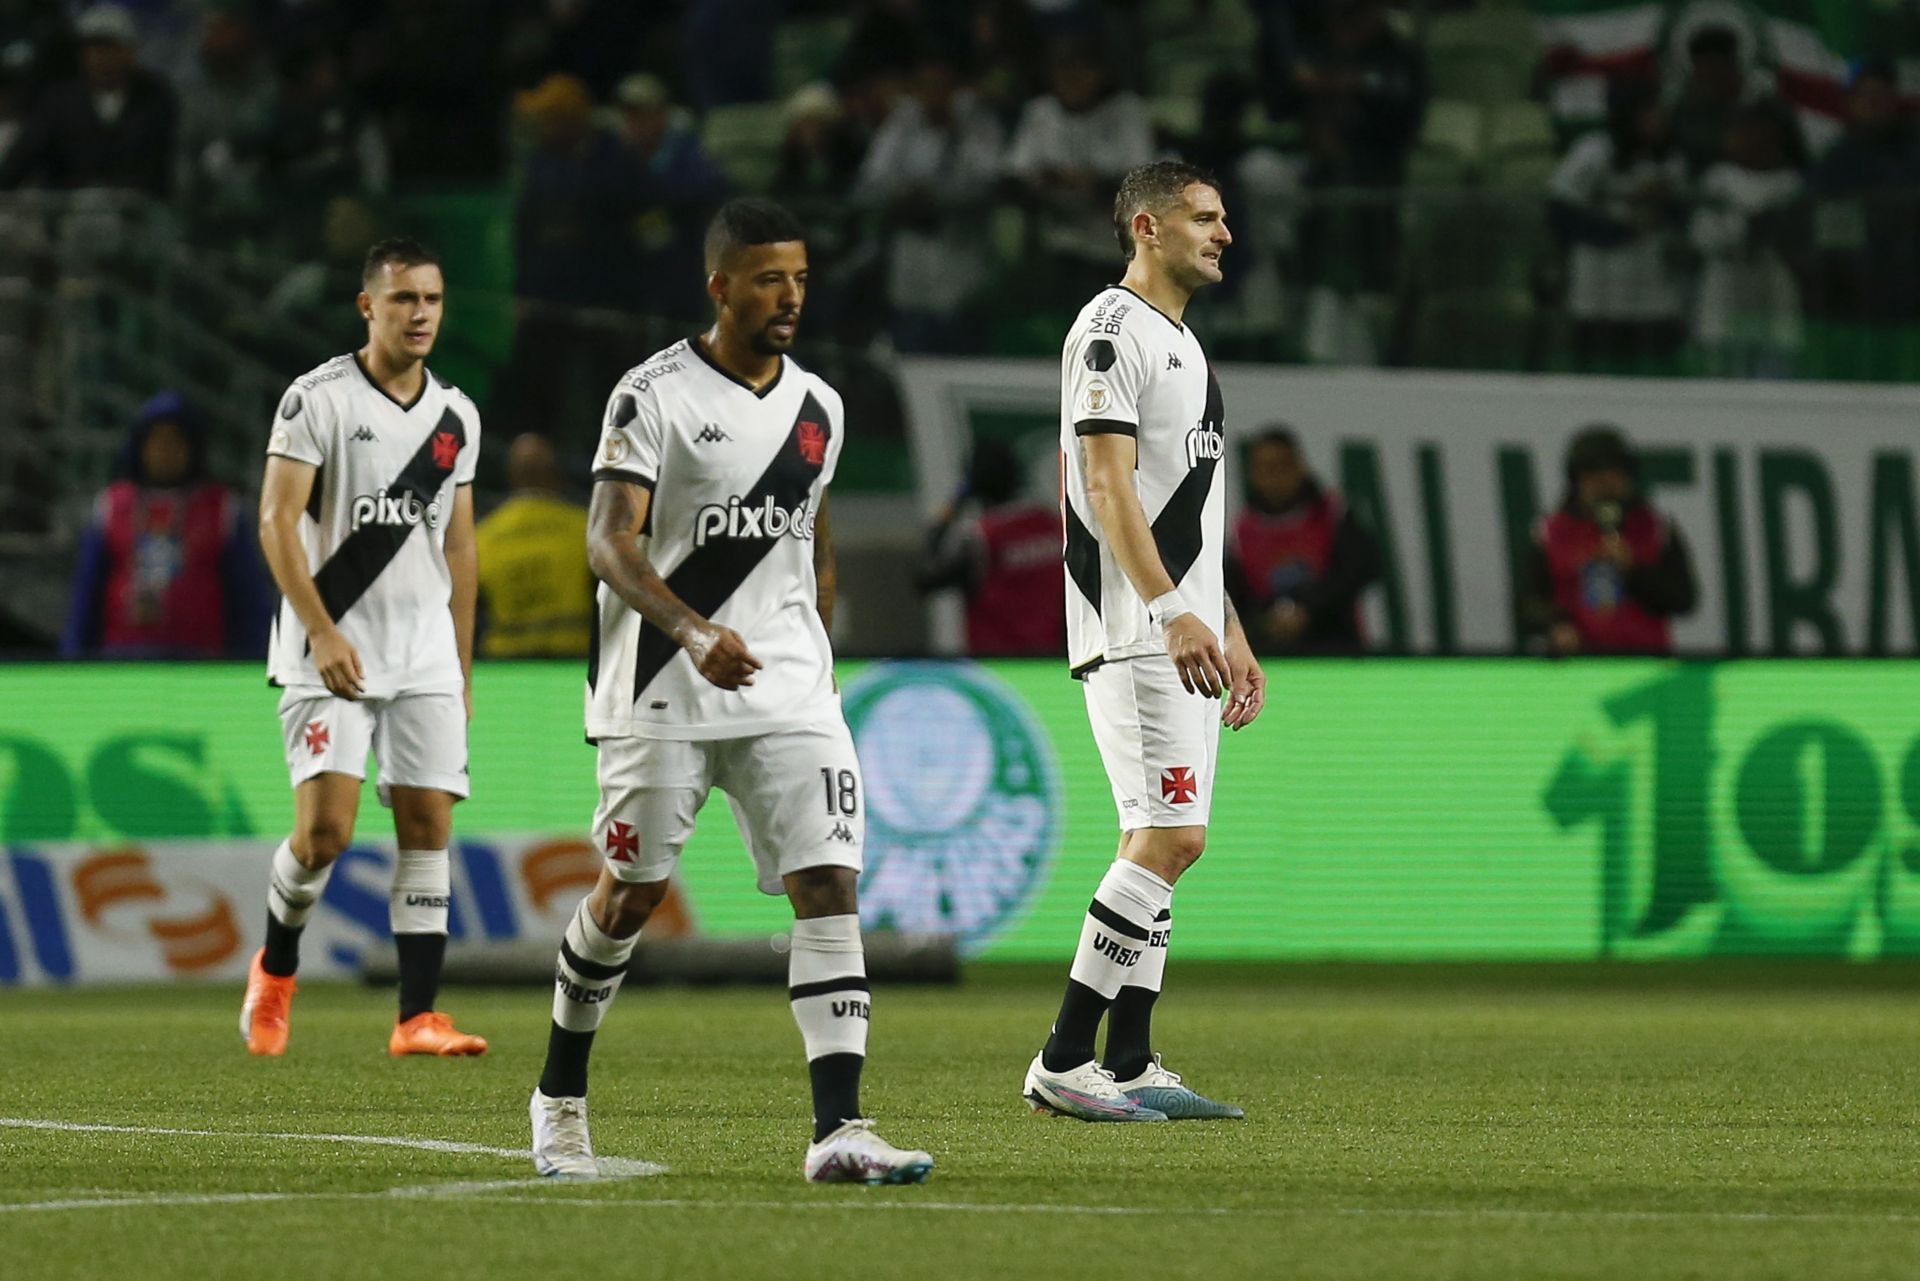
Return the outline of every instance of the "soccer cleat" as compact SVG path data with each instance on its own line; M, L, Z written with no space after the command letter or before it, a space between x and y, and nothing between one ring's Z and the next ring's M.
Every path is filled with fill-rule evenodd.
M454 1028L448 1015L430 1010L396 1024L389 1038L389 1055L477 1056L486 1053L489 1044L484 1038L460 1032Z
M898 1149L875 1133L872 1120L862 1118L849 1121L823 1139L809 1145L803 1168L806 1180L817 1183L921 1184L928 1178L934 1163L931 1155L923 1151Z
M532 1123L532 1151L534 1166L542 1176L584 1180L599 1179L600 1171L593 1154L589 1134L585 1099L581 1097L549 1097L536 1088L530 1099L529 1110Z
M297 988L294 978L268 975L262 967L264 949L260 949L251 960L239 1024L241 1036L251 1054L258 1056L279 1056L284 1054L289 1037L288 1019L291 1000Z
M1169 1120L1243 1119L1245 1114L1241 1107L1213 1102L1183 1084L1180 1075L1164 1068L1156 1052L1145 1070L1133 1080L1115 1083L1122 1093L1137 1104L1164 1113Z
M1025 1078L1023 1094L1035 1112L1052 1113L1092 1122L1155 1122L1169 1120L1167 1114L1122 1094L1111 1075L1092 1060L1066 1072L1052 1072L1045 1068L1042 1054L1036 1054Z

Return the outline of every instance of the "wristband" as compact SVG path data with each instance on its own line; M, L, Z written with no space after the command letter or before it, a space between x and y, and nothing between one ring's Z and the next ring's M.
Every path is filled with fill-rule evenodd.
M1157 628L1164 628L1169 621L1191 611L1180 592L1176 589L1160 596L1149 602L1147 607L1151 624Z

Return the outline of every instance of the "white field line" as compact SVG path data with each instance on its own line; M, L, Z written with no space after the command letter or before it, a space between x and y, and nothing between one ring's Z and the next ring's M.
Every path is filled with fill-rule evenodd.
M803 1200L555 1196L526 1194L558 1188L592 1188L596 1185L531 1178L410 1185L363 1192L271 1192L114 1194L32 1202L0 1203L0 1214L38 1211L218 1205L308 1201L360 1201L426 1197L461 1202L582 1207L790 1211L895 1210L946 1213L1112 1216L1141 1214L1138 1206L984 1203L922 1200L904 1191L895 1199ZM1791 1212L1712 1210L1550 1209L1451 1207L1254 1207L1184 1207L1178 1215L1226 1218L1402 1218L1473 1220L1551 1221L1920 1224L1920 1214L1889 1212ZM0 1117L0 1127L66 1132L337 1143L397 1147L436 1152L530 1159L530 1151L440 1140L387 1136L203 1130L111 1125ZM621 1158L600 1157L601 1170L611 1178L642 1177L666 1172L663 1165Z
M413 1137L321 1133L233 1131L83 1123L31 1118L0 1117L0 1129L8 1128L73 1133L228 1139L281 1142L309 1142L402 1148L429 1152L531 1160L531 1150ZM602 1174L609 1179L647 1177L666 1173L666 1166L651 1162L617 1157L597 1157ZM420 1185L430 1191L411 1193L404 1189L389 1189L391 1194L435 1195L430 1189L451 1185ZM272 1198L301 1194L258 1193L245 1195ZM502 1186L516 1186L529 1180L516 1180ZM389 1193L364 1194L385 1196Z

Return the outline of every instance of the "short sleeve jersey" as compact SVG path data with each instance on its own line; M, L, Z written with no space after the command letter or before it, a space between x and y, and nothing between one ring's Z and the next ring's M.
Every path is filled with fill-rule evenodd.
M749 686L726 692L704 679L685 650L602 583L597 591L597 625L585 701L589 739L630 736L693 740L749 737L839 717L830 643L817 612L815 521L843 445L843 400L826 382L786 357L773 381L757 391L714 362L699 342L687 339L653 356L623 377L608 400L594 478L636 483L652 491L641 543L669 588L698 614L738 632L763 667Z
M420 392L411 404L402 404L373 382L355 354L334 358L293 383L282 398L271 427L267 451L317 468L300 532L310 569L325 608L361 658L368 698L462 689L464 683L450 607L452 582L444 551L445 529L453 511L456 487L472 483L480 444L480 419L475 405L456 388L426 370ZM306 632L291 606L282 600L269 646L269 680L279 686L323 688Z
M1224 412L1218 383L1195 335L1122 285L1101 292L1082 310L1063 347L1061 387L1061 424L1069 665L1078 676L1102 662L1166 652L1163 636L1150 622L1147 607L1120 566L1091 508L1080 439L1094 433L1121 433L1136 439L1135 487L1164 566L1189 606L1219 637L1224 627L1224 500L1218 471L1224 452Z

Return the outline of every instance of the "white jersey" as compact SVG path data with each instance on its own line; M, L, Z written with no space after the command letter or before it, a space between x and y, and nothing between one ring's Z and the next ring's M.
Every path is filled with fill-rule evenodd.
M640 543L670 589L698 614L737 631L763 666L750 686L724 692L700 675L687 652L603 584L597 589L598 618L585 698L589 739L634 736L684 740L743 738L839 718L830 643L817 612L814 533L816 516L843 446L843 399L822 379L785 357L774 380L758 392L714 363L699 343L685 339L628 372L608 400L594 479L628 481L649 487L652 496Z
M1077 676L1104 662L1166 652L1163 636L1150 622L1146 605L1121 568L1093 514L1078 438L1091 434L1120 433L1134 437L1137 447L1136 490L1164 566L1192 610L1220 637L1224 627L1224 499L1218 473L1224 452L1224 414L1218 383L1195 335L1125 287L1115 285L1096 296L1081 312L1065 343L1062 360L1061 423L1069 664Z
M414 403L403 405L374 383L355 355L346 353L295 380L282 398L266 451L318 468L301 533L310 569L325 608L360 656L370 699L464 688L450 604L452 579L444 554L445 528L453 510L456 487L472 483L481 439L478 410L465 395L427 370ZM284 599L275 620L268 661L269 682L286 688L323 687L305 629Z

